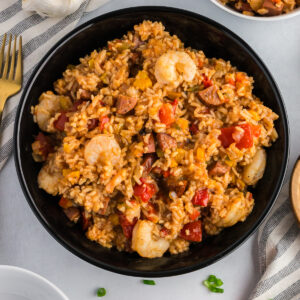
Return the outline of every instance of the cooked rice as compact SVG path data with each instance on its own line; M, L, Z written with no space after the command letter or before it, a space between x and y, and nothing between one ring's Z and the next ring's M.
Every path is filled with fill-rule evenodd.
M202 51L186 48L177 36L169 34L161 23L144 21L122 38L107 42L107 46L80 59L80 65L68 66L61 79L54 82L54 91L47 91L40 96L39 105L32 108L34 119L43 131L51 134L45 137L38 136L32 147L35 161L44 161L38 180L40 187L53 195L62 197L59 203L70 219L69 208L74 206L80 210L82 223L87 237L105 247L115 247L120 251L132 251L130 235L138 218L155 224L150 236L144 238L154 242L163 239L169 243L170 254L176 254L187 250L192 239L186 238L190 230L182 231L184 225L196 222L203 224L204 231L211 235L217 234L224 228L246 219L253 209L254 200L247 190L247 184L243 178L243 167L250 164L258 149L271 146L277 135L273 122L279 117L263 104L261 100L252 94L253 79L221 59L208 59ZM158 83L155 73L157 59L170 50L186 53L197 67L194 78L190 82L180 77L178 85ZM241 124L249 124L259 130L259 136L253 138L253 145L248 148L239 148L235 142L226 148L220 141L221 128L233 126ZM166 133L176 141L177 147L163 150L156 144L156 157L150 173L146 176L143 164L150 137L149 132L156 138L158 133ZM218 98L223 104L216 106L210 106L200 100L198 92L206 89L205 82L218 88ZM133 110L124 114L117 113L116 101L121 95L138 100ZM163 105L167 103L174 104L174 99L179 100L174 112L174 121L169 126L162 122L160 114ZM88 158L85 154L88 144L93 138L104 135L118 143L120 151L112 145L100 144L93 147ZM136 186L148 185L156 189L150 201L144 201L135 191ZM209 192L208 205L193 205L195 193L205 189ZM230 170L221 175L209 175L209 171L215 162L226 164ZM63 129L58 129L63 113L66 118ZM98 147L107 149L98 158ZM95 155L97 163L88 163ZM195 133L191 128L194 123L197 128ZM152 257L143 253L138 251L141 256ZM244 130L237 126L237 133Z

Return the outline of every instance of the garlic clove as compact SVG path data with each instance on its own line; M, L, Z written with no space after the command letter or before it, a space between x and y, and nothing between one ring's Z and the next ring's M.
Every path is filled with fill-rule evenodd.
M22 0L22 6L23 10L28 11L33 11L44 17L64 17L76 11L85 0Z

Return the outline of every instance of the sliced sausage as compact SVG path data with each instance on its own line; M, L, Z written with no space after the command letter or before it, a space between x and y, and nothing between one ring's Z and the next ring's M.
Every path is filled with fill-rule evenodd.
M231 168L227 165L219 161L215 163L214 163L211 168L210 168L208 173L209 173L210 176L221 176L227 173L230 169Z
M218 89L217 87L213 85L203 90L198 92L198 94L200 98L205 104L213 106L217 106L223 104L224 102L219 98L218 93L217 94Z
M79 92L79 96L80 94L79 98L82 100L90 100L92 95L92 94L91 92L86 90L80 89Z
M282 12L284 6L283 2L279 7L271 0L264 0L262 8L264 8L268 10L268 13L265 15L272 16L280 15Z
M137 100L136 98L123 95L120 95L117 100L116 105L118 115L119 114L125 114L130 111L134 108L137 102Z
M102 208L97 212L101 215L105 215L107 210L110 199L108 196L107 199L106 197L102 203L103 203L103 208Z
M69 220L76 223L79 220L80 216L80 210L76 207L71 207L63 209L64 212Z
M163 133L158 133L157 135L157 139L159 147L164 151L171 148L176 148L177 146L176 140L174 138L167 134Z
M187 185L188 182L185 180L183 180L179 182L178 185L175 186L175 191L178 197L181 197L184 193L186 189Z
M97 118L91 118L93 119L89 119L87 123L88 130L92 130L96 128L97 127L99 123L99 119Z
M143 136L144 148L144 153L154 153L155 151L155 143L154 138L152 133L150 134L145 134L147 135Z
M144 168L143 176L144 175L146 175L151 171L153 163L155 162L156 158L155 154L147 154L143 157L145 157L143 162L142 165Z

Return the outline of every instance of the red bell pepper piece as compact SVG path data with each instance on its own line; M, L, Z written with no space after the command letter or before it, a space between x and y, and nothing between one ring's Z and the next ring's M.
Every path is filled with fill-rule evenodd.
M123 232L123 233L127 239L131 239L133 230L136 223L137 223L138 219L135 217L132 222L129 222L125 215L123 213L119 213L119 222L122 228Z
M103 131L105 124L109 122L109 117L107 116L102 116L100 119L100 123L99 125L100 131Z
M153 197L156 192L156 190L155 185L151 183L147 183L144 179L144 178L139 179L141 180L142 184L138 185L137 183L134 187L134 195L139 198L144 202L146 203Z
M192 200L193 205L199 205L205 207L206 207L208 203L209 197L208 189L207 188L203 189L197 190Z

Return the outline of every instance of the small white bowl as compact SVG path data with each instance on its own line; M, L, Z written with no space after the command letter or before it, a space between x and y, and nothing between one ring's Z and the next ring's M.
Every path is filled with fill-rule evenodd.
M297 8L291 12L286 14L284 14L277 16L263 17L265 16L251 16L245 15L227 6L222 4L219 0L211 0L214 4L227 12L231 14L245 19L257 21L278 21L288 19L296 16L300 16L300 8Z
M41 276L30 271L20 268L12 266L0 265L0 299L11 300L69 300L56 286Z

